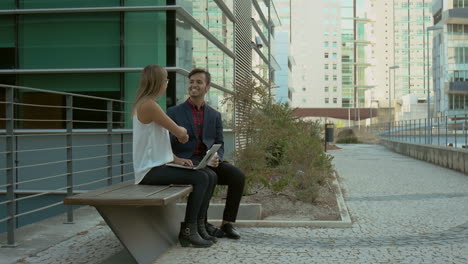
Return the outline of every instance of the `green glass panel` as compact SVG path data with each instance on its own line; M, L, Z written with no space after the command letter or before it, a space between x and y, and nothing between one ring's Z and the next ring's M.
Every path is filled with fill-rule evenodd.
M100 1L92 0L65 0L67 1L61 0L43 0L39 1L35 0L20 0L20 8L61 8L84 7L99 7L116 6L120 6L120 0L98 0Z
M0 16L0 47L14 47L15 45L14 23L14 17L12 16Z
M1 0L0 3L0 9L15 9L15 0Z
M125 34L124 38L125 44L125 67L143 67L149 64L157 64L162 66L166 66L166 53L167 48L166 37L166 11L150 11L146 12L125 12ZM139 85L140 73L125 73L125 83L124 100L130 102L127 106L125 119L126 121L126 128L132 128L131 109ZM166 1L162 0L125 0L126 6L157 6L166 5ZM166 97L165 95L158 99L158 104L164 109L166 109Z
M97 73L95 74L33 74L19 75L19 85L22 86L37 88L56 91L71 92L96 91L119 91L119 73Z
M141 67L150 64L157 64L165 66L166 62L166 16L165 12L127 12L125 15L125 65L128 67Z
M27 69L50 68L85 68L116 67L120 67L120 48L119 44L120 34L120 26L119 15L116 13L92 13L90 14L68 14L26 15L20 17L20 34L19 39L20 45L19 49L20 63L20 68Z

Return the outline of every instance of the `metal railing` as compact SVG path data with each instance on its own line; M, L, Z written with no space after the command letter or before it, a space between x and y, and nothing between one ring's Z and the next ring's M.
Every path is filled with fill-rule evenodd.
M67 223L73 222L73 206L63 206L63 197L134 178L133 177L132 154L132 132L128 123L130 104L124 101L98 97L8 85L0 85L0 117L0 161L4 164L0 165L0 227L7 232L6 246L15 246L15 231L19 226L35 219L44 218L67 211ZM77 100L81 105L74 105Z
M389 123L382 123L374 124L365 128L368 132L379 135L384 138L398 141L415 143L459 148L468 149L468 114L464 114L462 115L458 115L439 117L428 119L403 120Z

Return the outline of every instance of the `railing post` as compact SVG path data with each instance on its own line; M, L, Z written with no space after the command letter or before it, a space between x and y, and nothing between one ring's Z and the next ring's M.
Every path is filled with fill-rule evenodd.
M112 142L113 114L113 102L109 100L108 102L107 100L107 167L108 165L107 172L107 181L108 185L112 185L112 168L113 170L112 163L113 158L112 147Z
M404 120L402 125L404 130L402 137L403 137L403 141L407 142L407 120Z
M66 130L67 158L67 196L72 196L74 191L73 184L73 134L72 136L73 130L73 97L70 95L66 95ZM73 211L73 205L67 205L67 223L71 224L74 220Z
M464 142L465 148L468 148L467 133L467 128L468 130L467 123L467 119L468 115L466 114L465 113L464 124L463 130L464 134L464 140L465 138Z
M456 149L457 145L457 125L456 120L457 122L457 117L455 114L454 119L454 127L453 125L454 129L453 127L454 135L454 146Z
M398 137L401 142L402 140L402 133L401 135L402 131L402 121L398 121L398 128L399 126L398 133Z
M15 216L16 212L15 189L14 161L13 157L14 145L14 103L14 89L10 87L5 88L5 113L6 121L5 119L6 131L6 177L7 181L6 194L6 198L8 202L6 207L8 219L6 223L7 223L7 247L16 247L15 238L16 220Z
M428 132L427 128L428 124L428 120L426 117L424 120L424 125L426 129L424 131L425 141L424 139L425 144L428 144Z
M440 116L438 116L437 119L437 126L438 142L438 146L440 146Z
M406 142L408 142L408 120L405 120L403 123L403 124L405 131L403 135L403 140Z
M445 144L446 148L448 144L448 116L446 116L445 119L445 131L446 129L445 138L446 140Z
M421 119L418 119L419 124L418 131L419 145L421 142Z

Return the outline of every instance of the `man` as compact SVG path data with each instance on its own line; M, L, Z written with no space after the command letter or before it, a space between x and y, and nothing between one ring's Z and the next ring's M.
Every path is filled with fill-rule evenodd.
M168 109L167 113L178 125L186 128L189 135L189 141L184 144L179 143L175 137L171 136L171 143L174 154L180 158L187 159L187 164L199 163L209 148L214 144L222 144L221 148L217 151L218 157L209 165L209 169L215 172L218 178L217 184L228 186L227 196L222 225L219 229L206 222L206 229L211 236L220 237L227 237L233 239L239 239L240 235L233 225L236 219L244 187L245 177L242 171L234 166L223 160L224 151L223 130L221 117L220 113L205 103L205 94L209 91L211 78L210 73L202 69L193 69L189 75L189 83L188 90L189 98L183 103Z

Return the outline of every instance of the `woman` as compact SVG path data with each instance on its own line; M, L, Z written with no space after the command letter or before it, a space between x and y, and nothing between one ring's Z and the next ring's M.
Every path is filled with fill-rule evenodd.
M181 223L181 229L179 235L179 241L183 247L191 245L195 247L210 247L217 240L206 232L205 223L206 213L216 182L216 175L205 169L195 171L167 166L165 164L173 161L179 164L193 165L190 160L178 158L172 154L169 136L169 131L182 143L189 141L186 129L175 124L164 112L156 102L157 98L165 93L168 83L167 72L163 67L156 65L148 65L143 70L132 112L133 120L133 160L135 175L135 184L159 185L180 184L191 184L194 188L188 199L184 222Z

